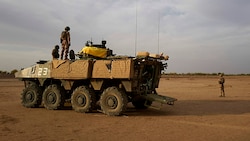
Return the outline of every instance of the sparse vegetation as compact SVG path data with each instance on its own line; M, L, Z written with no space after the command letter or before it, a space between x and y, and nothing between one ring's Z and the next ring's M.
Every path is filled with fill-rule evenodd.
M15 69L9 72L7 71L4 71L0 70L0 78L14 78L14 74L19 70Z
M10 74L14 74L19 70L15 69L11 71Z

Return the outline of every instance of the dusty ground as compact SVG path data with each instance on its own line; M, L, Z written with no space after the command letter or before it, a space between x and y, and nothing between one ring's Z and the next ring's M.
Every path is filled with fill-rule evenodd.
M182 140L189 141L202 141L209 140L213 141L217 140L224 141L250 141L250 76L226 76L226 84L225 88L226 94L225 98L219 97L219 88L216 77L198 77L176 78L162 78L158 92L178 99L174 106L164 105L160 111L155 109L137 110L130 105L128 110L124 116L114 117L110 117L98 112L86 114L77 113L69 109L53 111L47 110L43 108L24 108L20 103L20 94L23 88L23 83L13 79L0 79L0 140L9 140L13 141L18 140L29 141L66 140L71 141L84 140L119 141L126 140L131 141L164 140L178 141Z

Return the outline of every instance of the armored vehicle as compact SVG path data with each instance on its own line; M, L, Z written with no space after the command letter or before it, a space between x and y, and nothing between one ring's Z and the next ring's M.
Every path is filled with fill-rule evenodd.
M166 96L159 95L156 91L156 88L158 88L161 75L161 71L166 67L165 61L169 58L157 55L153 55L146 52L138 53L136 57L120 56L113 55L112 51L101 45L86 44L82 51L81 50L77 56L80 58L75 59L74 53L71 60L58 60L40 61L30 67L20 70L14 76L24 82L24 88L21 94L21 102L24 107L32 108L35 107L43 106L47 109L52 110L61 109L64 105L66 101L70 101L72 107L76 112L87 113L85 112L101 111L108 115L120 115L126 111L127 105L130 101L137 108L146 108L152 104L152 102L160 102L158 103L173 105L177 99ZM100 52L104 54L98 56Z

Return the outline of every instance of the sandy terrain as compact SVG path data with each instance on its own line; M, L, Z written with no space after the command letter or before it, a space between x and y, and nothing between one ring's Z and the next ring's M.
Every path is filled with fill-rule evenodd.
M140 140L145 141L158 140L156 141L165 140L178 141L182 140L187 141L204 141L209 140L213 141L217 140L224 141L250 141L250 76L225 76L226 80L225 88L226 94L225 98L219 97L219 87L216 77L197 77L175 78L162 78L159 87L158 92L163 95L167 95L178 99L174 106L163 105L161 110L152 109L142 110L136 110L129 104L129 108L125 115L117 117L110 117L98 112L85 114L77 113L69 108L54 111L43 108L24 108L20 103L20 94L23 88L23 83L15 79L0 79L0 140L4 141L8 140L13 141L17 140L30 141L43 141L52 140L56 141L61 140L72 141L83 140L87 141L91 140L112 141L136 141ZM161 106L157 104L152 104L155 106Z

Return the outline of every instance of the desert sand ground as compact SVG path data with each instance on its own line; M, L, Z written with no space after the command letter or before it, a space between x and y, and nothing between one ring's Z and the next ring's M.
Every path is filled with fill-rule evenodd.
M122 116L111 117L98 112L84 114L75 112L69 108L54 111L43 108L24 108L20 102L20 94L23 88L23 83L15 79L0 79L0 140L3 141L58 141L79 141L77 140L94 141L98 140L105 141L157 141L163 140L180 141L180 140L187 141L250 141L250 76L225 76L226 80L225 90L226 92L226 97L219 97L220 93L219 85L217 82L217 77L198 77L192 76L190 77L170 77L162 78L158 89L157 90L160 94L178 98L174 106L163 105L161 110L152 109L142 110L135 110L132 105L128 104L129 110ZM161 105L153 104L155 107Z

